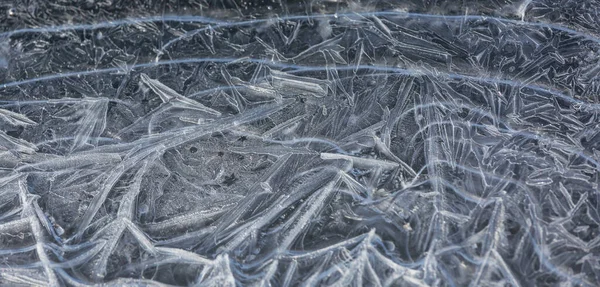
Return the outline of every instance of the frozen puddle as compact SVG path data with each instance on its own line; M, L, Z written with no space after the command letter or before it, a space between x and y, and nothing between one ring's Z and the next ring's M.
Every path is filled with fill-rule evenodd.
M3 7L0 40L0 283L9 286L82 286L87 285L134 286L597 286L600 281L600 101L599 22L595 14L600 2L591 0L564 2L530 0L499 5L500 1L429 5L415 0L397 7L381 2L316 1L313 5L203 1L155 6L118 1L90 1L72 6L55 3Z

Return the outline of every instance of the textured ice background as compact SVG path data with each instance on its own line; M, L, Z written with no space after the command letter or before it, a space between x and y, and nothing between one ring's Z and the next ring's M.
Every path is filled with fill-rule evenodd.
M141 0L31 1L1 1L0 8L0 286L166 286L597 286L600 281L600 172L599 0L381 1L251 1L215 0L157 1Z

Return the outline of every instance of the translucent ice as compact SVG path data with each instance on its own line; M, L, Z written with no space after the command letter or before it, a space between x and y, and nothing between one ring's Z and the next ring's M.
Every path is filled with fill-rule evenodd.
M600 40L599 1L416 1L237 1L15 1L0 4L0 148L0 286L42 286L468 286L598 286L600 282Z

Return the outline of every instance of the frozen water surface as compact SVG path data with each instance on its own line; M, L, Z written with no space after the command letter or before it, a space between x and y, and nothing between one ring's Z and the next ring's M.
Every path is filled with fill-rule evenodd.
M213 0L181 1L16 1L0 3L0 284L4 286L188 286L597 286L600 281L600 63L599 0L396 1L254 1Z

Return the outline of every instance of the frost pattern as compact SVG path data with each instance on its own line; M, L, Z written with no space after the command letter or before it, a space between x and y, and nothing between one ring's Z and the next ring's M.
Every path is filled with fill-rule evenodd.
M0 47L0 285L79 286L102 284L113 286L467 286L597 286L600 282L600 80L598 1L452 1L359 2L322 0L309 3L212 1L82 1L81 5L39 2L4 7Z

